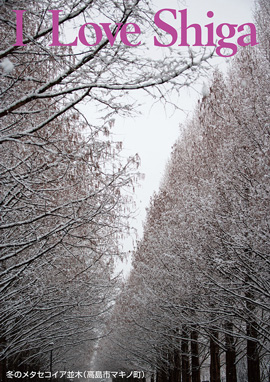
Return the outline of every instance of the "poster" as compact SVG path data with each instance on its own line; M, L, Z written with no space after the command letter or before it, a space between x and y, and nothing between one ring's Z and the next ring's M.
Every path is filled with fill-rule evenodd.
M0 2L1 180L0 337L0 381L66 381L119 380L166 382L236 381L261 382L269 380L269 71L270 6L268 0L248 1L187 1L107 0L51 0L29 1L8 0Z

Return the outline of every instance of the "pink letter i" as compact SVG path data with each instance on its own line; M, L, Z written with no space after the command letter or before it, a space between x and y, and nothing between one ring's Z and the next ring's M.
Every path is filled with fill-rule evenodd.
M12 45L15 46L25 46L25 44L23 44L23 13L27 11L25 10L13 10L16 14L16 43Z

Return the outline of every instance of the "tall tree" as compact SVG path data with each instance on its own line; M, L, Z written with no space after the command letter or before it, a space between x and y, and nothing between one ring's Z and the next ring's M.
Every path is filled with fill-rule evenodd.
M135 23L156 34L152 18L153 12L148 1L69 0L15 1L1 3L0 29L1 45L0 60L1 120L0 153L1 192L0 325L0 356L3 378L7 367L26 365L36 367L47 365L51 354L53 363L68 361L77 365L83 360L79 352L74 357L74 348L82 350L88 345L88 353L94 354L97 339L102 335L107 321L107 313L115 296L115 281L112 276L113 258L119 253L118 238L128 228L123 216L128 214L128 198L122 189L132 184L139 158L129 158L125 164L120 157L121 142L114 142L110 133L118 114L129 115L136 107L127 92L144 89L155 97L157 90L162 92L191 82L194 77L192 69L212 55L188 53L180 59L178 54L166 56L165 63L146 55L143 46L131 48L120 41L119 34L125 31L128 23ZM104 38L97 42L94 25L80 27L93 17L104 24ZM68 38L74 26L76 31L81 27L81 46L75 47L75 37ZM135 46L138 42L137 34L128 33L129 42ZM85 107L96 113L91 120L82 113ZM19 26L22 20L23 26L22 42Z
M224 374L228 381L246 380L250 382L265 381L269 378L267 365L269 354L269 160L269 61L268 42L264 46L251 49L246 47L234 58L226 77L215 70L208 95L204 94L195 111L193 117L187 124L175 146L159 191L152 199L145 224L143 237L135 251L133 269L123 297L128 303L129 311L119 309L117 317L120 324L116 331L118 339L125 332L122 340L114 340L118 347L125 349L126 358L157 372L157 381L170 381L175 364L174 351L181 357L182 380L196 379L194 371L196 354L196 369L200 359L201 374L209 376L211 381L219 381ZM268 28L269 8L268 2L258 1L258 29ZM132 327L132 345L127 340L127 334ZM192 333L196 327L196 338Z

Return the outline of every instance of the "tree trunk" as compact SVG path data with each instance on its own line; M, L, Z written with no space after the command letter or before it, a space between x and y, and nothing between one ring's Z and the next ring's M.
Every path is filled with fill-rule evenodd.
M246 327L247 339L247 364L248 378L248 382L260 382L260 366L259 353L258 338L257 325L255 317L255 308L252 302L254 299L254 293L252 290L252 285L250 285L250 280L248 276L246 278L246 285L248 285L248 288L246 292L247 301L246 299L247 319ZM251 255L251 253L247 250L246 252Z
M166 382L168 381L167 376L164 370L158 370L157 372L156 381L159 382Z
M174 349L174 361L173 378L173 382L181 382L181 359L180 354L178 349Z
M6 374L7 370L6 363L6 359L2 360L0 362L0 381L2 382L6 382Z
M162 349L162 352L160 356L159 365L160 368L157 371L156 381L159 382L169 382L170 375L170 371L168 369L168 363L167 365L169 355L167 350L166 349Z
M168 382L174 382L174 367L175 369L174 360L174 352L173 347L169 350L168 359L169 363L168 372Z
M190 364L189 357L188 334L187 327L184 325L183 324L182 331L181 351L182 355L182 369L181 367L182 375L182 382L190 382Z
M247 358L248 378L248 382L260 382L260 364L258 347L256 322L255 321L247 322L247 336L249 337L247 340Z
M226 381L229 382L237 382L236 365L236 352L234 340L233 336L231 334L233 331L233 324L230 322L226 322L225 325L225 329L226 331L225 336L226 356Z
M200 373L199 354L198 334L198 333L196 329L194 327L191 332L191 362L192 378L192 382L200 382Z
M220 376L220 357L219 353L218 336L218 332L214 330L212 330L210 338L210 359L211 357L210 364L210 382L219 382L221 381Z

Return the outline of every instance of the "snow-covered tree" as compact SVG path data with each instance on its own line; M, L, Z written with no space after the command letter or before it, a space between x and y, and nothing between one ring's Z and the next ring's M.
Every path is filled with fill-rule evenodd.
M204 88L202 100L198 104L193 117L186 125L174 147L160 190L152 199L145 224L143 237L135 251L132 272L117 309L115 334L112 338L117 350L123 349L124 359L155 373L157 381L200 381L200 373L210 378L211 382L219 382L224 375L227 381L267 381L269 377L269 287L269 169L269 40L268 36L269 14L268 1L258 1L256 19L265 43L252 49L247 47L241 50L233 60L226 76L215 70L208 92Z
M211 54L178 53L165 55L163 59L154 59L143 45L131 48L120 41L119 35L128 23L135 23L144 28L143 33L158 34L153 21L153 11L148 1L68 0L16 1L1 2L0 28L1 46L0 58L1 120L0 153L1 194L0 321L0 360L2 378L5 379L6 368L48 366L49 354L53 355L53 364L63 364L64 360L79 367L84 360L81 353L93 356L98 338L106 332L107 312L115 295L115 281L111 276L114 256L119 255L118 238L127 231L128 199L123 189L131 185L138 162L137 157L127 159L125 164L120 156L121 143L113 142L110 132L118 115L130 115L138 106L129 95L134 90L146 90L148 94L165 99L166 93L191 82L197 74L191 68L198 68ZM84 26L85 42L77 47L72 43L80 26L93 20L104 23L104 36L96 43L95 27ZM128 33L129 41L136 46L138 41L136 34ZM58 38L64 46L52 46ZM83 114L86 107L90 112L90 117ZM22 37L18 26L22 20ZM60 24L58 37L56 24Z

